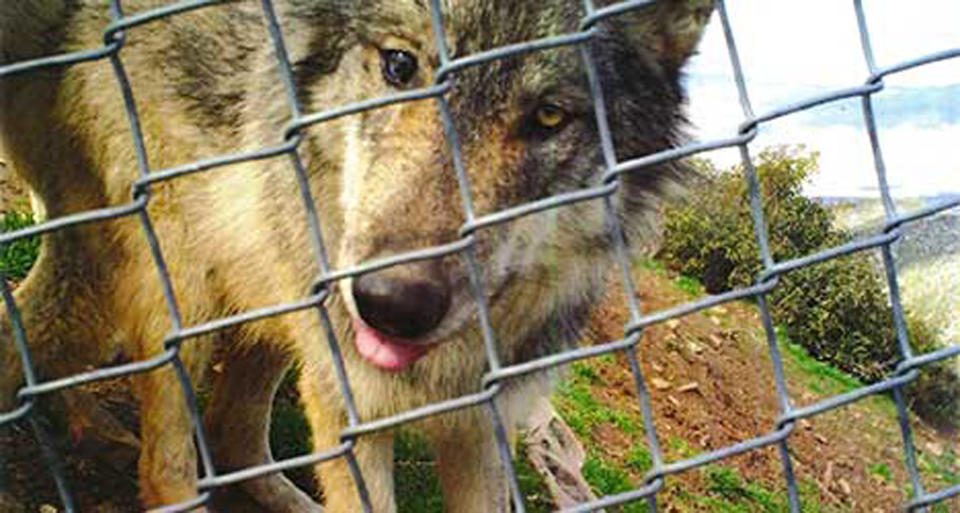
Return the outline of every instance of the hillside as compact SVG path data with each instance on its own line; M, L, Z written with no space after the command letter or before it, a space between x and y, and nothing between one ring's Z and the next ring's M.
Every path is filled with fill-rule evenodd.
M668 461L675 461L771 432L779 413L772 368L756 307L739 303L718 307L649 329L638 353L651 390L657 430ZM789 443L806 511L895 511L907 500L909 488L903 462L902 443L892 401L886 397L876 397L800 422ZM782 466L775 448L766 448L669 478L659 501L666 511L786 511ZM637 426L641 425L624 358L606 358L575 368L569 388L589 384L591 398L604 408L627 412ZM806 356L803 350L789 344L784 352L788 386L795 407L858 387L857 381ZM643 434L622 429L623 422L603 421L579 430L594 457L612 466L621 465L629 482L639 483L643 474ZM948 448L950 440L913 421L926 486L936 488L956 481L956 461ZM689 281L672 277L653 266L637 270L637 279L646 311L656 311L690 300L695 289ZM615 293L593 318L598 340L619 337L626 316ZM556 401L563 415L578 410L576 395L561 393Z
M638 351L651 390L656 426L668 461L674 461L770 432L778 415L770 362L756 310L751 304L730 304L650 328ZM892 402L886 397L876 397L800 423L789 441L806 511L894 512L906 501L909 487L902 460L901 439ZM622 491L640 484L650 462L631 377L624 358L609 356L574 364L553 403L587 449L584 476L600 494ZM775 449L767 448L668 478L666 488L658 497L663 511L786 511L781 465ZM57 423L58 439L82 511L129 511L135 509L134 463L129 445L103 441ZM57 504L53 482L38 463L40 456L25 428L0 435L0 450L8 458L3 465L12 485L12 494L29 503L29 512L43 504ZM398 447L398 482L402 513L441 511L427 450L405 438ZM785 355L790 394L797 406L857 387L856 381L805 356L802 351L788 346ZM690 300L697 286L649 264L635 270L645 309L651 312ZM948 439L914 422L926 486L936 488L958 480L956 463ZM625 316L622 298L613 291L591 320L592 340L605 341L620 337ZM288 433L281 443L286 449L303 447L303 434L294 406L295 397L289 389L279 397L277 432ZM131 399L121 384L99 388L95 393L113 413L135 428ZM533 511L550 511L549 502L527 471L524 478ZM646 511L645 505L633 504L623 511ZM302 472L295 476L306 485L310 479ZM77 444L68 441L68 431L76 437Z

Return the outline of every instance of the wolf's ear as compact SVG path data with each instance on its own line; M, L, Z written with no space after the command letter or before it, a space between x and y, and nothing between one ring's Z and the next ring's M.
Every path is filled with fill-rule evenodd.
M677 71L693 53L711 16L714 6L714 0L658 0L653 5L633 11L620 17L618 21L634 42L652 52L666 69Z

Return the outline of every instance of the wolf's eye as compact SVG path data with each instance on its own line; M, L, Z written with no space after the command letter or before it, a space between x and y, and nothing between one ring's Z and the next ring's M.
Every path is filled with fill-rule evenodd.
M562 126L567 119L569 114L560 107L552 104L543 104L536 109L535 116L536 123L543 129L554 130Z
M397 87L402 87L408 85L411 80L415 77L418 70L418 62L416 56L406 50L389 49L381 51L382 71L384 77L387 82Z

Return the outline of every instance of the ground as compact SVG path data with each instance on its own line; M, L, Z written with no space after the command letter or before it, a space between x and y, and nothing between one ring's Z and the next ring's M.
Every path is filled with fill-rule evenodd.
M755 305L735 302L646 329L637 353L651 392L655 427L668 463L772 432L780 411L770 357ZM904 467L902 441L891 398L881 395L798 423L788 443L806 511L882 512L900 510L911 490ZM639 487L652 462L631 375L624 355L611 355L573 364L552 403L579 438L588 453L582 472L596 492L606 495ZM43 427L52 434L80 511L119 512L140 510L136 495L136 444L99 424L100 418L64 418L62 399L54 397L42 403ZM657 501L661 511L785 511L784 479L777 449L765 448L667 478ZM21 423L0 430L0 482L7 481L8 495L0 494L0 511L60 511L55 487L27 423ZM402 512L440 511L441 505L428 451L422 441L405 435L398 443L398 486ZM800 349L785 343L783 349L790 398L797 407L861 386L855 380L811 359ZM634 271L645 311L658 311L690 300L701 292L696 282L669 274L653 262L640 261ZM935 489L960 482L949 436L912 420L925 487ZM278 397L272 438L279 456L292 456L307 451L306 428L296 406L296 393L288 385ZM124 379L89 386L83 400L94 399L128 430L136 432L136 404ZM622 295L615 285L593 316L587 344L619 339L627 316ZM520 461L521 476L531 511L550 511L550 502L536 476ZM0 197L20 199L0 203L0 213L25 207L21 188L0 172ZM308 489L312 486L308 471L295 471L293 478ZM646 504L636 503L623 508L626 512L646 511ZM26 506L10 506L11 496Z
M771 365L755 306L737 302L649 328L637 352L651 391L656 429L668 461L675 461L770 432L779 413ZM788 444L807 511L895 511L906 501L909 489L895 412L888 397L876 397L799 423ZM555 406L581 440L589 453L583 473L599 493L613 493L640 484L651 460L629 370L623 355L602 357L575 365L554 399ZM662 511L782 511L785 507L782 469L776 449L766 448L668 478L665 490L658 495ZM136 511L135 462L131 448L83 437L83 432L61 423L47 425L55 434L81 511ZM58 505L52 481L25 425L17 425L0 437L13 495L28 501L32 512L44 504ZM800 406L857 386L855 381L814 361L794 347L785 350L790 396ZM647 311L659 310L690 299L689 284L650 264L637 266L636 276ZM913 421L927 487L939 487L954 481L953 460L947 438ZM401 488L420 495L431 488L430 464L422 447L400 450ZM593 316L591 340L602 341L620 337L626 314L621 296L613 291ZM122 383L100 386L95 392L109 410L135 428L132 400ZM404 499L406 512L439 509L440 499ZM295 421L283 423L291 439L302 438ZM295 397L281 397L280 411L289 416ZM284 451L303 447L302 440L286 440ZM75 444L66 433L72 432L79 437ZM308 481L301 472L299 482Z
M780 410L773 379L773 368L755 305L736 302L649 328L637 352L651 392L656 429L668 463L772 432ZM806 511L896 511L908 500L909 482L904 468L902 440L892 399L882 395L799 422L788 442ZM614 482L610 491L620 491L610 469L624 468L626 481L635 486L649 467L649 455L629 368L622 356L574 366L574 373L555 401L595 458L587 463L607 474L602 483ZM782 465L776 448L766 448L667 478L666 490L659 495L659 505L666 511L786 511ZM784 352L789 393L794 405L801 406L860 386L855 380L810 358L800 349L788 344ZM938 433L913 419L912 423L926 487L936 489L956 482L956 468L947 433ZM646 311L657 311L692 299L689 280L673 277L653 264L637 270L636 278ZM621 296L614 293L594 315L594 330L599 341L620 337L626 317Z

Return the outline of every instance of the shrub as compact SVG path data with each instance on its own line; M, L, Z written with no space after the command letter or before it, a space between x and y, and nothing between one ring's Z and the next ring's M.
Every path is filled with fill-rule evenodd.
M780 276L778 287L768 296L776 322L784 328L788 337L818 358L867 382L876 382L891 372L900 358L885 282L880 277L876 262L859 254L804 267ZM746 182L741 165L723 173L708 163L696 162L702 177L686 197L666 207L664 240L658 256L671 270L700 279L708 293L714 294L754 284L763 267L756 238ZM851 240L852 235L835 227L832 213L822 205L802 195L803 184L817 169L818 154L781 147L761 151L755 162L771 250L775 262L802 257ZM916 395L914 410L930 419L940 421L955 414L959 386L954 372L942 364L921 370L921 378L911 386ZM932 348L932 332L911 316L908 320L913 347L922 350Z
M716 293L752 284L763 267L756 238L749 203L747 186L740 165L725 173L702 160L694 164L700 172L700 180L685 198L670 205L666 208L664 241L659 256L672 270L701 279L708 293ZM844 242L846 235L832 228L833 218L830 211L800 193L804 182L817 168L817 153L806 155L783 148L773 148L760 153L756 167L761 186L761 195L770 236L770 247L775 260L780 261L811 253L819 248Z

